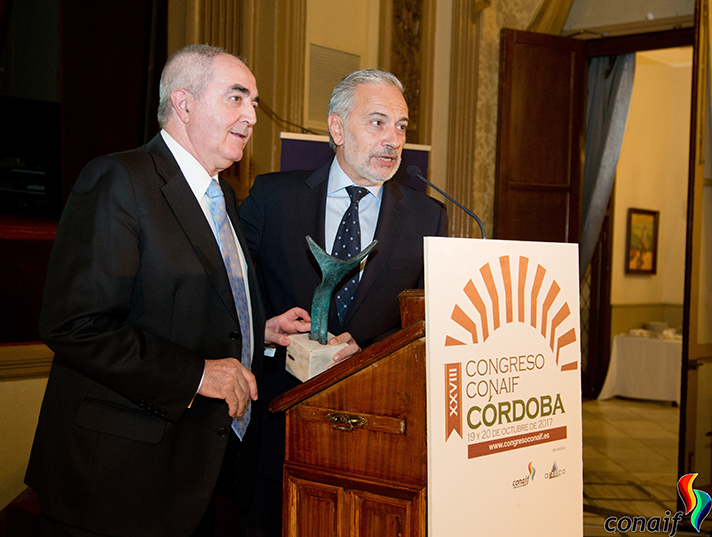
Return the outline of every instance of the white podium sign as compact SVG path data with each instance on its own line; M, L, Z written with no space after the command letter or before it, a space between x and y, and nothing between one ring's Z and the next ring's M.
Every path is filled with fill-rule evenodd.
M425 242L425 264L428 417L428 534L437 537L516 535L579 537L583 536L583 506L578 248L575 244L508 241L426 237Z

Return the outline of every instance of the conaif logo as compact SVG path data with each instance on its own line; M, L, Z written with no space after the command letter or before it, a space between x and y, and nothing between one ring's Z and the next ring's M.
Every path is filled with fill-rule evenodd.
M533 466L533 461L529 461L528 468L529 474L525 477L513 480L512 485L514 489L520 488L528 485L534 480L534 476L536 472L535 468Z
M608 532L617 532L621 533L634 532L668 533L669 537L674 537L677 533L678 525L684 515L690 515L690 522L699 534L700 526L707 516L712 505L709 493L693 488L693 483L698 474L690 473L679 478L677 486L678 492L685 506L685 513L678 511L673 515L670 511L666 511L664 517L623 516L619 518L614 516L608 517L604 523L604 529Z
M683 476L679 479L677 487L680 496L686 508L685 515L690 515L690 520L693 526L699 533L701 525L709 513L712 505L712 501L709 494L703 491L693 488L693 482L699 473L691 473Z

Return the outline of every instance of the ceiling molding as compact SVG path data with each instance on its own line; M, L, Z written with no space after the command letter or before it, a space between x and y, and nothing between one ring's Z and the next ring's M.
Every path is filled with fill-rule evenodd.
M632 22L614 25L593 27L578 29L565 30L561 35L565 37L571 37L581 39L592 39L656 32L685 28L694 26L694 14L684 16Z

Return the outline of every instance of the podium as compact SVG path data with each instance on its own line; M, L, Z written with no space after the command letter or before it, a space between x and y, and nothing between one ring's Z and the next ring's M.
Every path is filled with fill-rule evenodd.
M426 535L426 490L427 480L425 335L423 290L403 291L399 297L401 311L402 329L274 400L270 406L270 411L286 411L286 452L283 477L283 535L290 537L340 536L345 537L417 537Z

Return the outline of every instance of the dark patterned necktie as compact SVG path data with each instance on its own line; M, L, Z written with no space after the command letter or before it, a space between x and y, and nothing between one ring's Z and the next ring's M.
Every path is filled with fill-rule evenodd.
M350 186L346 188L352 202L345 212L338 229L332 251L332 256L337 259L348 260L360 253L361 247L359 212L359 201L369 192L365 187ZM354 297L359 281L359 267L357 267L352 275L343 287L337 290L335 297L335 302L340 323L343 324L343 320Z
M217 181L212 179L206 193L211 214L215 224L217 241L225 264L237 312L242 338L242 345L241 364L248 369L251 369L251 330L249 318L249 308L246 291L246 282L233 233L226 211L224 195ZM245 414L241 417L233 420L232 427L240 439L242 439L249 423L251 414L251 405L249 401Z

